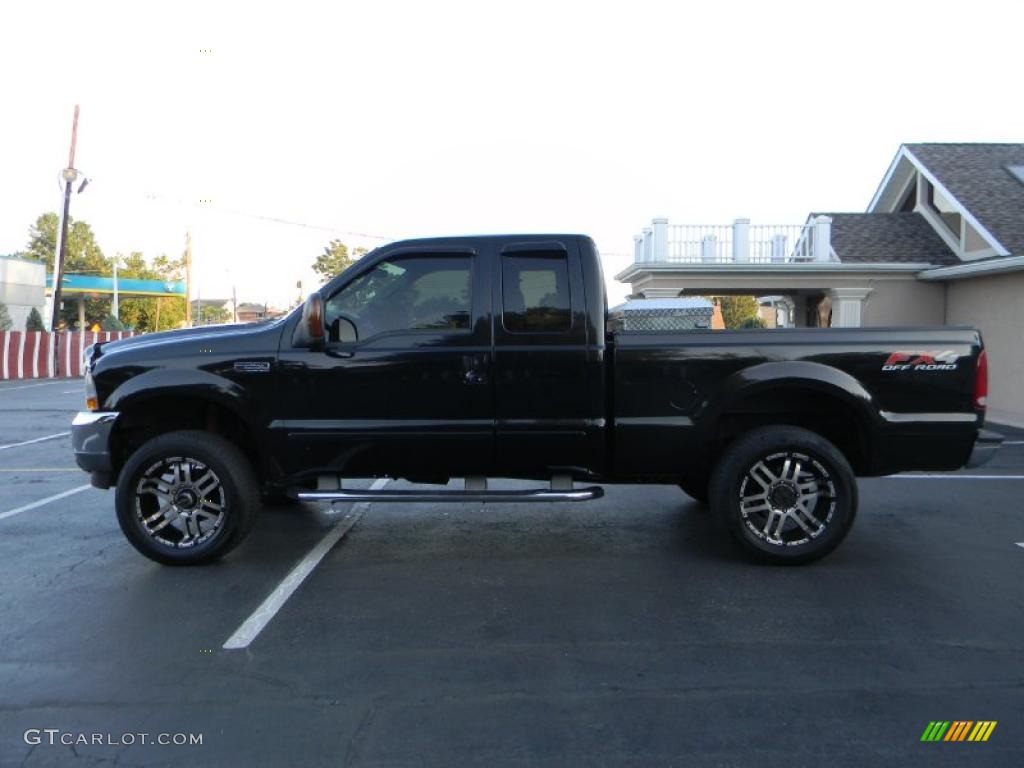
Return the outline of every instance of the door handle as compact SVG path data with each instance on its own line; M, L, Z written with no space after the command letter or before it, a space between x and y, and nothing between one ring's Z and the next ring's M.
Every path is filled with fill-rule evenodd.
M487 360L486 356L480 355L463 355L463 362L464 371L463 376L463 383L467 385L479 385L487 383L487 375L486 370Z

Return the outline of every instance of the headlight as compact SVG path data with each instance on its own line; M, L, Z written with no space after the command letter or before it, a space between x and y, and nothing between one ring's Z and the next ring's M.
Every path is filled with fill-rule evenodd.
M84 380L86 403L87 410L94 411L99 410L98 397L94 381L90 370L87 368L85 373Z

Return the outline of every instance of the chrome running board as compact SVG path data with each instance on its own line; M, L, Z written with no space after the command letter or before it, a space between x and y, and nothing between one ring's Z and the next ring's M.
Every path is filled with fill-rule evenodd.
M523 490L400 490L391 489L371 490L365 489L307 490L289 491L289 495L302 501L321 502L442 502L550 502L583 501L601 498L605 492L598 485L568 490L553 490L544 488Z

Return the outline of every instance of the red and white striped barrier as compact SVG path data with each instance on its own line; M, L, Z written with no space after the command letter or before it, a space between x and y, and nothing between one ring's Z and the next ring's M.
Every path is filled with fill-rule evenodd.
M111 341L136 335L132 331L110 332L65 332L51 333L39 331L0 331L0 380L52 378L57 377L78 377L82 375L82 353L87 345L100 341Z

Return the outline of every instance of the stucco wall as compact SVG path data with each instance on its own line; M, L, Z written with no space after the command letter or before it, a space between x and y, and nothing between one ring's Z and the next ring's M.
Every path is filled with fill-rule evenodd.
M947 322L952 325L973 325L981 330L989 357L989 420L1024 427L1024 273L1012 273L1006 275L959 280L948 282L948 299Z
M943 325L944 298L942 285L938 283L927 283L915 280L872 280L872 289L866 300L862 313L862 325L869 326Z
M12 330L24 330L26 321L33 306L43 315L45 300L45 268L43 264L17 258L0 257L0 301L6 304L12 323Z

